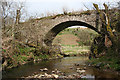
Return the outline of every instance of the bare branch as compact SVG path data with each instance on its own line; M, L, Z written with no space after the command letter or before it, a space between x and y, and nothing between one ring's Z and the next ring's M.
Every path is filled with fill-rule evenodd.
M89 10L91 10L84 4L83 4L86 9Z

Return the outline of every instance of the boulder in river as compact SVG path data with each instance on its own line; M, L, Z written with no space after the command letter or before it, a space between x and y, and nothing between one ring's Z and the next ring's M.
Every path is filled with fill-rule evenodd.
M46 78L52 78L52 75L46 73L44 74Z
M58 78L59 76L55 74L52 74L52 75L54 78Z
M88 68L84 67L82 68L85 70Z
M77 68L76 70L81 70L81 68Z
M48 69L46 68L42 68L44 69L40 69L40 71L48 71Z
M69 77L70 79L74 77L72 75L68 75L68 79Z
M77 70L78 73L84 73L86 71L84 70Z
M80 66L80 64L75 64L75 66Z
M52 71L52 73L55 73L55 71Z

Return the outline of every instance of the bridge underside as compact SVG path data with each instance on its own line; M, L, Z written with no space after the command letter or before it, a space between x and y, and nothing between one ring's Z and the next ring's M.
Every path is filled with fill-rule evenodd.
M73 26L84 26L89 28L99 33L100 33L97 29L89 24L85 23L86 22L76 21L65 21L67 22L63 22L55 26L45 35L44 42L47 46L51 46L52 45L52 41L53 41L57 34L66 28Z

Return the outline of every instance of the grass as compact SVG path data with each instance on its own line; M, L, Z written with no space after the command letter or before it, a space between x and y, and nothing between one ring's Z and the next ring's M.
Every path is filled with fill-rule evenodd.
M103 69L110 69L118 71L120 71L120 58L119 54L114 53L114 51L110 51L110 53L109 51L107 55L106 53L106 55L99 58L93 58L90 60L88 61L94 66L95 66L99 63L101 62L102 64L99 66Z
M90 46L82 46L70 45L61 45L62 47L62 52L69 55L76 54L81 54L88 53L90 50Z
M18 66L26 63L30 61L29 60L34 58L34 56L32 52L32 51L36 49L28 47L26 47L21 45L17 43L16 44L16 45L14 49L13 53L10 53L8 58L5 60L7 60L7 64L6 68L10 68ZM4 54L7 52L3 51ZM4 64L3 65L4 67Z
M32 61L36 61L50 59L61 58L62 56L59 52L58 50L52 48L51 50L51 47L46 47L48 46L44 47L38 46L36 48L26 45L24 45L16 41L12 43L14 44L14 48L14 50L13 48L10 54L9 51L9 50L5 48L6 49L2 49L2 54L4 54L3 57L5 59L2 65L2 68L5 69L16 67ZM6 57L7 55L7 59Z
M79 41L77 41L80 46L84 45L89 46L92 44L93 40L98 34L94 31L90 29L78 29L78 31L73 31L73 34L79 38Z
M70 34L72 34L72 31L75 29L68 29L68 28L64 30L59 33L58 35Z

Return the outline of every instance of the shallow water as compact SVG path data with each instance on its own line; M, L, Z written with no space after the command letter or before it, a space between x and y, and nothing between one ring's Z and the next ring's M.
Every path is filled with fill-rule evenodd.
M57 69L61 71L66 73L66 75L71 75L77 73L76 70L76 68L80 68L84 67L85 63L88 59L87 57L64 57L66 58L51 60L45 61L41 61L38 63L34 63L32 62L21 66L16 68L10 69L5 71L4 70L2 74L3 78L15 78L26 77L33 74L33 73L37 72L38 73L42 73L40 74L44 73L39 70L43 68L48 68L48 72L46 73L49 73L54 70ZM87 67L86 71L85 69L85 76L84 74L83 78L87 78L91 79L92 78L93 80L97 80L97 78L111 78L120 79L120 77L117 73L113 72L105 71L90 67ZM75 64L80 64L79 66L75 66ZM72 68L72 69L69 68L73 67Z

